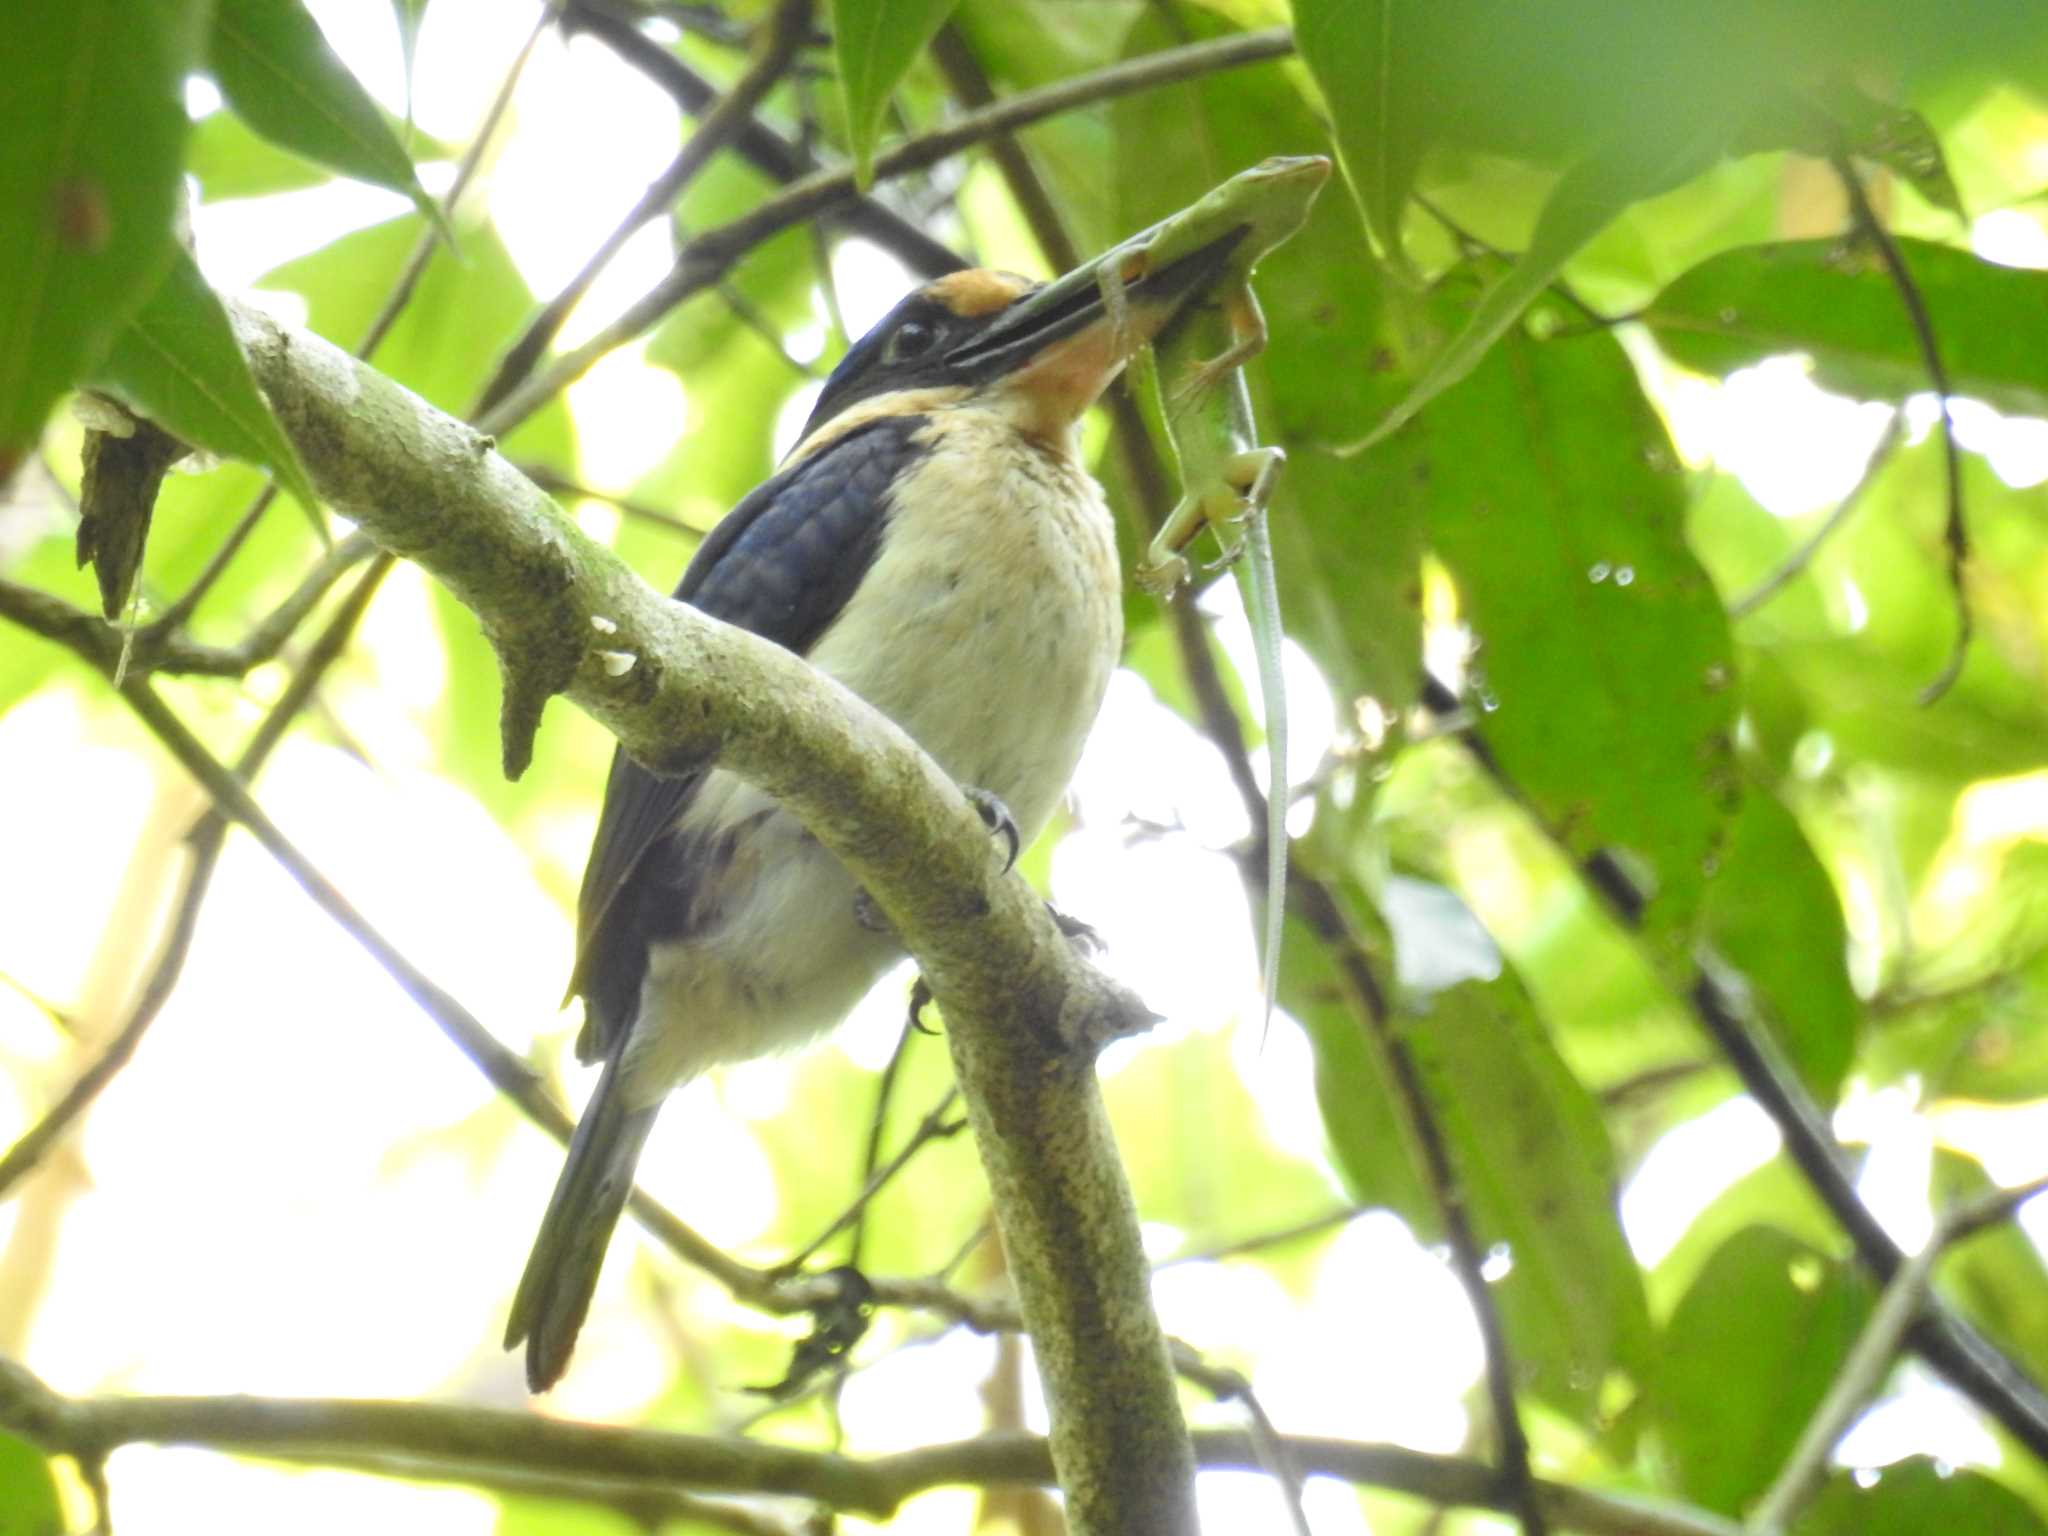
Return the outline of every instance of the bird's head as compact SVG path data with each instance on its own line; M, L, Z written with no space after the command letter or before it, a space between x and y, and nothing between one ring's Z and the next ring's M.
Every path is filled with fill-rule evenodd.
M1097 278L1101 262L1092 262L1047 285L991 269L967 269L939 278L906 297L851 348L831 375L799 439L799 454L874 416L943 408L978 399L998 408L1024 431L1050 440L1062 437L1140 347L1149 342L1223 271L1239 231L1235 231L1128 286L1121 316L1111 314Z

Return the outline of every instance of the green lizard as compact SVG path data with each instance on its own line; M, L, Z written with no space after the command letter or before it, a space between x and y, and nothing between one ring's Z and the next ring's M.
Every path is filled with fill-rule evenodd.
M1163 598L1189 579L1185 550L1205 528L1214 532L1222 552L1217 565L1237 563L1243 595L1254 638L1267 726L1267 896L1263 952L1265 1016L1269 1023L1276 997L1286 881L1288 792L1281 621L1265 510L1285 457L1281 448L1260 445L1242 365L1264 349L1269 333L1249 281L1257 262L1301 228L1332 167L1327 157L1272 157L1226 181L1194 204L1118 246L1100 260L1098 281L1112 317L1123 313L1124 287L1242 226L1222 273L1156 343L1156 361L1141 354L1131 366L1133 389L1178 466L1183 493L1134 574L1139 585Z

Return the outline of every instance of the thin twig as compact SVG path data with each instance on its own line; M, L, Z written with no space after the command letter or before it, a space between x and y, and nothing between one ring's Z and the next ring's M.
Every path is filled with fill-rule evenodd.
M1827 540L1844 524L1872 487L1904 438L1904 413L1892 411L1855 484L1834 506L1816 529L1750 591L1728 603L1726 611L1731 619L1740 619L1759 609L1804 571Z
M598 276L639 228L672 206L702 169L743 131L757 105L782 81L809 31L812 12L811 0L780 0L768 22L760 55L704 117L669 166L653 181L621 222L610 232L567 284L551 299L506 352L479 400L478 413L486 412L528 376Z
M828 1242L860 1217L879 1193L925 1146L936 1140L950 1138L966 1128L966 1120L950 1114L959 1098L959 1089L955 1087L948 1090L939 1103L927 1114L895 1157L873 1173L851 1203L811 1241L776 1268L778 1273L796 1272Z
M135 646L138 651L151 642L160 643L184 627L205 596L222 576L279 494L279 485L272 480L261 488L228 534L210 556L207 563L182 594L135 634ZM317 520L320 515L316 507L309 512Z
M1955 433L1951 408L1952 384L1940 351L1938 336L1924 298L1897 245L1869 201L1868 193L1845 148L1830 155L1830 162L1847 195L1857 233L1872 243L1885 267L1910 322L1922 362L1937 395L1944 452L1946 507L1944 534L1948 557L1948 575L1957 608L1957 633L1948 659L1940 673L1922 689L1918 701L1924 706L1934 704L1955 684L1961 672L1975 627L1965 585L1965 568L1970 554L1963 496L1961 452Z
M1824 1481L1834 1447L1880 1390L1908 1333L1926 1309L1934 1268L1948 1248L2011 1216L2021 1204L2048 1189L2048 1178L2011 1189L1997 1189L1956 1209L1940 1220L1926 1244L1897 1270L1778 1476L1752 1513L1747 1527L1754 1536L1780 1536Z
M590 33L672 96L686 116L699 117L717 96L717 88L674 54L645 36L633 23L585 0L565 6L564 29ZM822 217L844 232L864 237L891 253L913 272L928 280L958 269L965 264L947 246L873 198L863 195ZM786 185L820 169L815 156L754 120L743 126L733 144L734 150L769 178Z
M1827 1122L1794 1072L1779 1057L1772 1042L1746 1024L1725 985L1704 970L1696 976L1687 999L1745 1088L1777 1125L1793 1163L1848 1236L1862 1264L1888 1286L1907 1259L1859 1197ZM1971 1325L1945 1306L1931 1305L1915 1324L1908 1338L1914 1349L1956 1388L1994 1418L2041 1459L2048 1462L2048 1397L2024 1371Z
M1304 1475L1285 1438L1279 1434L1247 1377L1237 1370L1210 1365L1175 1339L1173 1346L1175 1368L1182 1376L1209 1391L1219 1402L1236 1402L1246 1413L1250 1439L1261 1469L1279 1488L1295 1536L1312 1536L1303 1503Z
M861 1172L862 1187L872 1182L880 1162L882 1144L895 1091L908 1050L919 1031L915 1018L905 1020L889 1058L878 1078L874 1103L864 1144ZM865 1242L867 1208L864 1202L857 1213L848 1249L848 1264L856 1268L861 1266Z
M777 356L791 372L808 381L818 381L825 377L825 370L816 364L802 361L788 350L780 330L771 317L764 312L733 282L725 281L718 285L716 291L720 299L737 319Z
M1373 1207L1353 1204L1282 1228L1237 1239L1210 1247L1182 1252L1162 1261L1154 1268L1161 1270L1186 1264L1213 1262L1261 1251L1324 1233L1349 1224Z
M443 221L451 229L457 204L472 183L488 147L508 113L514 93L535 48L552 19L552 6L543 5L531 32L507 70L442 201ZM412 300L429 262L446 241L431 219L420 235L399 278L357 345L356 356L371 360Z
M1035 240L1055 273L1068 272L1080 264L1081 253L1069 236L1055 202L1020 141L1013 135L1001 132L990 139L987 147ZM998 99L982 66L955 21L948 21L935 35L929 50L954 96L967 108L977 110L990 106Z
M590 341L557 357L552 365L499 402L477 425L486 432L502 437L587 371L598 359L644 333L683 300L717 283L745 252L784 229L842 208L855 195L851 168L818 172L793 184L743 216L691 239L671 272ZM1279 57L1292 51L1292 35L1285 27L1236 34L1143 56L1002 100L945 126L906 141L876 157L874 177L886 180L928 167L976 143L1054 115L1143 90Z
M629 498L591 488L564 476L550 467L539 463L520 463L519 470L543 490L554 496L600 501L614 507L624 515L699 542L706 534L674 514Z
M372 555L377 547L367 536L357 532L333 546L281 604L252 627L235 645L223 646L203 644L176 633L156 637L150 630L133 633L129 666L139 672L238 678L274 658L297 628L342 575ZM117 661L129 635L119 627L40 590L0 579L0 616L97 662L104 655Z
M1511 265L1521 258L1492 244L1456 220L1431 199L1421 193L1410 193L1412 200L1433 218L1464 250L1467 256L1477 253ZM1561 276L1545 286L1583 317L1584 327L1572 327L1573 333L1611 332L1630 316L1610 316L1598 310L1576 292Z

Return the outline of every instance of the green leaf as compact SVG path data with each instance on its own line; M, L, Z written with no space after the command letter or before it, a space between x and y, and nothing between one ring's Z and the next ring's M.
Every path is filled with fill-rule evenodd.
M1752 787L1732 825L1706 891L1702 933L1721 958L1744 976L1753 1002L1819 1102L1831 1105L1848 1071L1862 1013L1847 972L1847 933L1835 888L1793 815L1769 791Z
M1944 664L1954 637L1953 597L1945 570L1943 453L1937 433L1896 453L1858 500L1852 517L1822 544L1802 576L1739 625L1744 647L1763 651L1803 695L1805 725L1826 732L1839 756L1870 759L1910 774L1966 782L2041 768L2048 734L2048 702L2039 681L2047 643L2037 625L2041 604L2029 575L2048 554L2039 489L2015 490L1977 453L1962 455L1963 492L1973 547L1969 591L1979 628L1958 684L1933 707L1920 704L1917 690ZM1744 524L1779 542L1789 539L1781 525L1737 488L1722 486L1712 527L1696 507L1694 525L1702 549L1717 544L1725 591L1744 591L1756 568L1727 560L1728 540Z
M2048 1018L2048 949L2015 964L2002 964L1995 971L1941 995L1905 1002L1886 1010L1862 1068L1877 1082L1920 1080L1926 1099L1959 1098L1998 1104L2022 1103L2048 1097L2048 1030L2036 1022ZM2031 904L2023 898L2014 905L2039 905L2038 883Z
M1839 1262L1774 1228L1753 1225L1719 1248L1679 1304L1666 1331L1652 1406L1683 1494L1713 1511L1736 1516L1769 1485L1831 1383L1867 1318L1873 1299L1868 1284Z
M1799 352L1812 357L1816 380L1830 388L1862 398L1897 399L1932 388L1902 297L1876 253L1834 239L1756 245L1711 258L1680 277L1653 301L1642 317L1672 359L1701 372L1722 375L1774 355ZM1898 237L1901 256L1924 300L1953 389L2012 412L2048 414L2048 356L2021 317L2048 313L2048 272L2001 267L1953 247Z
M316 22L298 0L218 0L208 50L208 64L229 104L259 133L283 147L351 177L400 192L428 213L435 207L418 182L412 162L376 104L327 43Z
M1231 1032L1221 1030L1180 1039L1169 1048L1139 1051L1104 1081L1104 1096L1126 1152L1127 1176L1145 1220L1169 1223L1188 1234L1191 1245L1227 1241L1260 1230L1274 1230L1324 1214L1333 1202L1328 1180L1318 1165L1297 1159L1273 1144L1242 1074L1233 1064Z
M0 1536L61 1536L64 1526L61 1505L48 1460L37 1447L0 1430Z
M912 64L946 20L959 0L833 0L834 46L846 112L848 141L854 158L857 182L864 188L871 182L873 152L890 96Z
M2040 1303L2048 1293L2048 1267L2026 1231L2010 1218L1950 1249L1936 1265L1936 1287L2037 1380L2048 1373L2048 1311ZM1947 1148L1935 1148L1930 1191L1936 1210L1946 1211L1992 1193L1994 1183L1975 1160Z
M1935 1533L1966 1533L1970 1536L2040 1536L2048 1527L2025 1499L1994 1478L1971 1469L1951 1469L1925 1457L1912 1457L1868 1474L1841 1474L1831 1479L1793 1529L1796 1536L1931 1536Z
M100 356L111 336L148 295L176 250L172 230L187 123L182 101L183 80L191 66L206 5L199 0L81 0L16 7L8 20L9 79L0 97L0 482L4 482L36 441L52 403Z
M1726 1245L1749 1228L1763 1226L1847 1262L1854 1254L1833 1217L1791 1160L1781 1152L1730 1184L1703 1209L1648 1276L1653 1308L1662 1316L1672 1312Z
M1405 71L1418 50L1403 45L1425 7L1408 7L1404 15L1393 0L1296 0L1293 8L1297 52L1327 104L1341 168L1374 239L1391 258L1405 261L1399 227L1424 146L1419 119L1410 109L1412 81Z
M299 190L328 183L333 177L328 169L278 146L258 134L235 113L221 109L193 124L186 155L186 171L198 181L201 201L210 202Z
M1683 540L1683 488L1674 451L1616 340L1599 333L1541 342L1517 333L1407 434L1428 497L1430 541L1456 581L1464 615L1476 638L1477 731L1533 811L1579 862L1601 849L1615 850L1652 897L1644 922L1659 960L1684 953L1712 859L1740 795L1730 748L1736 705L1730 640L1718 598Z
M1495 1251L1512 1266L1493 1288L1520 1382L1581 1423L1606 1428L1600 1417L1603 1391L1617 1372L1640 1385L1649 1373L1651 1328L1642 1277L1623 1235L1614 1206L1618 1173L1598 1104L1558 1058L1518 980L1508 973L1493 981L1463 983L1430 997L1419 1015L1398 1020L1421 1071L1481 1248ZM1419 1233L1439 1237L1442 1223L1432 1214L1418 1223Z
M1729 123L1715 119L1695 137L1674 139L1659 154L1645 155L1643 139L1632 135L1579 163L1562 178L1544 206L1526 250L1481 298L1463 327L1429 361L1404 398L1366 436L1337 450L1347 455L1367 450L1409 422L1432 400L1468 375L1538 296L1558 277L1567 262L1629 206L1676 186L1713 164L1732 129ZM1647 136L1653 144L1671 137L1667 131Z
M1514 977L1500 974L1401 997L1390 1027L1405 1044L1445 1144L1477 1241L1511 1264L1494 1288L1520 1382L1581 1423L1598 1424L1603 1389L1615 1372L1642 1381L1650 1365L1650 1324L1641 1276L1619 1228L1614 1206L1617 1171L1598 1106L1559 1059ZM1309 1032L1316 1054L1318 1096L1334 1157L1356 1199L1393 1208L1425 1242L1442 1241L1443 1217L1404 1100L1395 1090L1392 1056L1376 1033L1340 946L1299 917L1292 919L1282 962L1282 1002ZM1393 929L1401 975L1453 975L1425 954L1425 925L1413 920L1414 893L1433 891L1449 909L1464 908L1440 887L1405 880L1409 895L1388 910L1408 914Z
M185 442L217 454L265 465L309 513L319 501L292 445L256 385L225 309L188 255L180 252L154 295L118 335L97 374L97 383Z
M1383 1050L1369 1033L1369 1002L1361 990L1360 964L1387 971L1381 946L1374 944L1372 954L1347 955L1345 945L1290 912L1281 963L1281 1004L1308 1034L1315 1057L1315 1087L1332 1159L1350 1194L1359 1203L1384 1206L1415 1222L1427 1219L1435 1209L1411 1133L1396 1102L1394 1085ZM1341 888L1334 894L1353 913L1346 920L1353 933L1366 932L1353 893Z

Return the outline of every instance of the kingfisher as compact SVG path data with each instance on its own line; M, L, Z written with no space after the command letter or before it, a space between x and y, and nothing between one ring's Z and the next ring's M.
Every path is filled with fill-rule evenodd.
M690 560L674 598L795 651L901 725L1017 846L1038 834L1064 793L1121 652L1121 582L1110 513L1078 455L1078 421L1127 362L1219 277L1238 231L1161 268L1107 304L1091 264L1047 285L986 268L956 271L910 294L849 351L828 379L797 443L774 474L724 517ZM578 901L578 950L568 994L585 1005L578 1059L602 1064L511 1307L505 1347L524 1345L529 1387L544 1392L565 1372L643 1146L666 1094L711 1067L801 1045L836 1025L903 952L848 873L779 802L713 762L683 776L657 777L617 751Z

